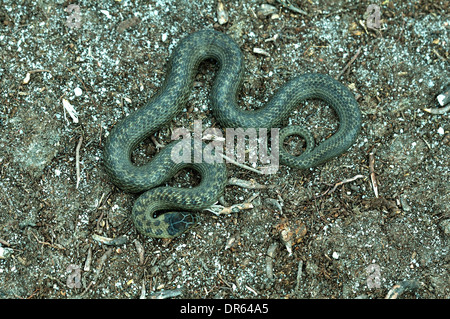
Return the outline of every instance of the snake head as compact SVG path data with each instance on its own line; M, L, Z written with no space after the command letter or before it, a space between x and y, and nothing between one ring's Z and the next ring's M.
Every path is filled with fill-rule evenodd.
M198 219L192 214L185 212L180 212L166 211L156 216L140 214L132 214L134 222L139 232L147 236L157 238L173 238L179 236L192 226L197 223Z
M177 206L171 205L151 198L147 198L146 195L151 196L155 190L152 189L138 198L133 207L131 216L136 227L139 232L148 237L161 238L173 238L180 235L192 226L198 222L198 217L194 214L187 212L175 211Z
M171 236L167 238L175 237L180 235L192 226L197 223L197 218L192 214L185 212L169 212L164 214L160 216L163 217L164 221L167 226L166 230L168 235Z

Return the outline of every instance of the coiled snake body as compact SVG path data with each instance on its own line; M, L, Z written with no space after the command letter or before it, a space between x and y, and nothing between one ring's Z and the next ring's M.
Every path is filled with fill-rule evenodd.
M152 237L171 238L179 235L196 222L196 217L190 212L202 210L214 204L223 192L226 182L226 169L224 163L175 163L171 158L172 150L178 142L171 142L148 163L142 166L135 166L131 160L131 153L142 140L158 131L179 113L188 98L198 66L203 60L212 58L220 64L211 92L211 103L214 116L223 127L260 128L277 128L304 99L317 98L325 101L335 110L339 119L339 128L335 134L316 147L313 146L314 139L309 131L293 125L280 131L279 137L281 146L284 139L291 135L299 135L306 139L307 149L299 156L290 155L284 148L280 146L280 162L291 167L302 169L316 166L346 151L354 142L360 130L361 118L359 107L352 94L347 88L327 75L315 74L305 74L291 80L281 87L263 108L253 111L242 110L235 102L241 82L244 69L244 58L238 46L228 35L212 30L204 30L192 34L180 41L174 50L170 60L166 79L161 89L147 104L118 123L111 131L104 145L104 162L105 168L112 182L125 191L143 193L135 202L132 212L132 218L137 228L142 234ZM200 185L192 188L157 187L164 183L184 167L190 167L199 172L201 177ZM164 212L155 217L155 212Z

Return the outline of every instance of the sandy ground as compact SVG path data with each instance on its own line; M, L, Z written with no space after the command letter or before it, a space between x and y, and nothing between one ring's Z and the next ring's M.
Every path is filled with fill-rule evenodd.
M399 298L449 298L450 172L450 125L447 114L433 115L423 109L436 106L436 96L449 81L449 1L379 1L381 21L372 29L368 28L366 11L372 1L291 1L292 7L284 7L277 1L223 1L229 21L219 24L216 1L45 1L5 1L0 7L0 298L271 298L383 298L388 295ZM228 163L228 176L254 185L228 185L222 202L227 206L251 201L254 208L227 215L201 214L201 224L172 241L145 238L137 232L129 216L135 197L112 186L102 166L102 144L114 123L143 105L162 83L168 58L179 39L200 29L215 29L230 35L242 49L246 59L246 75L240 98L242 108L260 108L281 85L296 75L308 72L326 73L348 86L359 102L363 116L362 131L356 143L346 153L317 168L304 171L281 167L275 175L261 175ZM204 62L201 67L185 110L153 139L161 144L170 142L170 128L193 126L193 121L201 119L204 128L218 125L210 114L208 97L217 67L211 62ZM334 133L339 123L333 111L323 102L308 101L293 114L288 123L307 124L319 143ZM147 161L157 150L152 139L142 144L134 154L135 162ZM185 171L169 183L186 187L198 179L195 172ZM391 290L400 283L405 291L395 296ZM292 140L289 147L300 151L301 141ZM111 243L103 243L98 236L116 239ZM67 101L75 110L72 115L62 102ZM378 195L374 191L371 175L376 177ZM77 182L77 161L81 172Z

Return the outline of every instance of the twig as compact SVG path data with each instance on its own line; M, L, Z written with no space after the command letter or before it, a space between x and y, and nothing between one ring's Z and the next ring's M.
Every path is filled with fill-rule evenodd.
M297 13L303 14L304 15L308 15L307 12L304 11L296 7L289 2L289 0L278 0L278 4L279 3L284 7L288 9Z
M86 272L90 271L90 267L92 260L92 251L91 247L89 247L85 263L83 270L85 272Z
M223 3L219 0L218 0L217 7L217 19L220 25L222 25L228 22L228 14Z
M340 182L336 183L334 187L331 189L330 193L334 192L338 186L339 186L345 183L351 182L355 180L360 178L364 178L364 176L362 175L355 175L354 177L346 179Z
M137 252L138 252L139 258L140 263L138 264L143 265L145 260L144 258L144 254L145 252L144 248L140 242L136 239L135 238L134 243L135 247Z
M32 232L31 233L35 238L39 244L46 245L50 246L50 247L58 249L65 250L66 248L61 245L56 243L57 244L54 244L47 242L39 240L36 235Z
M432 114L440 115L444 114L450 110L450 102L448 105L442 108L425 108L424 111L425 111ZM447 93L448 95L448 92Z
M0 259L5 259L12 255L14 251L13 250L13 249L5 247L6 248L4 248L0 246Z
M80 81L88 95L93 105L97 108L98 108L98 106L94 99L93 100L90 94L89 91L86 86L84 82L79 78L77 74L74 73L71 69L66 66L63 66L68 70Z
M398 284L394 285L390 291L388 293L385 298L386 299L397 299L401 294L407 290L413 291L423 286L423 283L420 282L416 280L404 280Z
M100 128L99 135L99 146L103 145L102 144L102 137L103 133L102 132L103 128L102 128L101 124L99 124Z
M252 180L249 181L236 178L230 178L228 181L228 185L233 185L245 188L254 189L265 189L270 187L271 186L262 185Z
M272 282L274 278L273 273L273 258L268 256L265 257L266 261L266 274L269 281Z
M226 161L240 167L251 171L260 174L265 174L259 170L253 168L247 165L239 163L233 159L223 154L220 154Z
M237 166L251 171L260 174L265 174L264 172L256 169L247 165L243 164L240 163L222 153L219 153L219 155L229 163L231 163ZM224 138L222 137L217 136L213 134L209 134L206 136L202 138L204 139L215 140L224 141ZM263 169L267 170L268 169L264 167Z
M348 183L360 178L364 178L366 176L358 174L353 177L346 179L335 184L332 189L329 189L322 194L316 197L318 198L323 196L329 193L333 193L337 188L338 187L343 184Z
M93 279L90 282L86 288L79 296L80 297L81 297L89 290L92 285L95 285L101 273L102 268L104 264L111 254L113 250L112 248L108 248L108 249L99 259L98 264L96 268L96 274L95 274Z
M82 297L90 288L94 283L95 285L95 282L94 281L90 281L87 287L86 288L78 297Z
M31 73L43 72L47 72L51 73L51 71L47 69L35 69L37 70L32 70L27 72L29 73L33 74Z
M141 299L145 299L146 293L145 282L146 281L142 280L141 293L140 297L138 298Z
M359 47L357 52L356 53L352 58L342 70L335 78L337 81L341 76L350 66L356 59L359 55L361 52L361 47Z
M103 226L101 225L103 221L102 218L103 220L103 215L104 215L103 211L102 211L98 219L97 218L96 228L97 232L100 232L100 228Z
M110 238L102 236L95 234L92 235L92 239L93 239L104 244L112 246L120 246L125 244L128 242L128 238L125 235L114 238Z
M243 203L241 204L237 204L227 207L225 207L221 205L211 205L209 208L205 209L205 210L210 212L218 216L218 215L229 214L237 212L244 210L252 209L253 208L253 204L249 203Z
M441 108L427 108L423 110L425 111L434 114L444 114L450 110L450 83L449 83L436 98L439 105L443 107Z
M151 136L151 139L155 145L157 150L164 148L164 145L158 142L154 136Z
M178 296L182 295L183 291L183 288L177 288L179 289L168 290L164 290L153 293L148 296L150 300L151 299L164 299Z
M8 248L11 244L5 240L1 238L0 239L0 245L8 246Z
M25 77L22 82L23 84L27 84L29 83L31 74L39 72L47 72L51 73L51 71L46 69L38 69L34 70L28 71Z
M437 52L434 48L433 51L442 61L447 62L447 59L446 59L439 54L438 51Z
M76 188L77 190L79 185L80 179L80 157L79 152L82 144L83 138L83 136L81 135L78 143L76 149L76 174L77 180L76 184Z
M75 109L73 105L67 100L63 98L62 101L64 113L64 119L69 123L66 116L66 111L68 112L74 123L78 123L79 122L78 113Z
M298 269L296 281L295 292L298 293L300 289L300 284L302 273L303 262L304 261L300 260L298 265Z
M374 167L374 153L370 153L369 156L369 168L371 181L374 192L375 193L375 197L378 198L378 185L375 174Z
M400 40L401 37L404 31L404 27L406 22L405 18L402 23L401 30L398 37L396 41Z
M72 289L73 288L81 288L81 267L75 264L70 264L65 271L69 273L67 277L66 284L67 287Z
M12 210L13 210L15 206L14 205L9 195L10 193L4 186L1 180L0 179L0 184L2 191L3 189L2 193L4 196L11 211Z

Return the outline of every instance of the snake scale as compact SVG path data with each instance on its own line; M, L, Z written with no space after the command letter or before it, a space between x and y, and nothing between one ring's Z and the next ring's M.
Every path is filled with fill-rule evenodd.
M125 118L113 127L105 142L103 159L105 168L112 182L124 191L139 193L143 193L136 201L132 210L132 218L138 230L148 237L170 238L180 235L196 222L198 218L191 212L202 210L214 204L224 191L227 177L225 163L175 163L171 158L171 152L178 142L172 142L163 149L149 162L141 166L134 165L130 156L139 143L166 125L182 110L189 95L200 63L206 59L214 59L219 65L210 96L213 115L224 128L277 128L303 100L314 98L324 100L333 108L339 119L339 127L336 133L315 147L312 134L304 128L292 126L282 129L279 136L280 154L280 163L299 169L314 167L345 152L355 141L360 130L361 116L358 104L348 88L327 75L317 74L305 74L294 78L282 86L262 108L252 111L245 111L237 105L237 97L243 76L244 68L244 57L238 46L228 35L212 30L204 30L193 33L181 40L173 51L168 66L166 78L163 85L147 104ZM190 167L199 173L201 178L199 185L192 188L161 186L184 167ZM283 140L289 135L300 135L307 141L307 149L299 156L290 155L283 147Z

